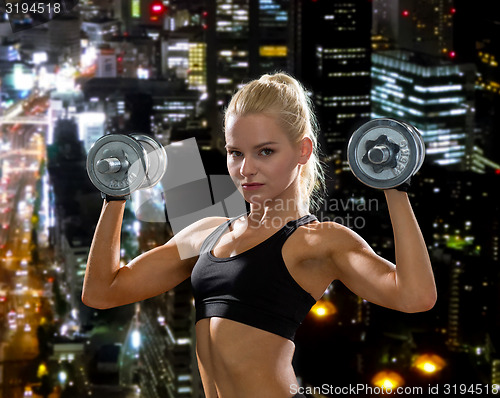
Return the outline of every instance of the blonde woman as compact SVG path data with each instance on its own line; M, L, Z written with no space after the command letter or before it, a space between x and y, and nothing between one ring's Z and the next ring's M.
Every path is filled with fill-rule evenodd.
M310 309L334 280L340 280L356 294L373 303L389 308L410 313L430 310L436 301L436 288L427 249L406 193L395 189L385 191L394 233L397 266L377 255L362 238L349 229L333 222L320 222L309 212L317 203L318 188L324 179L318 156L315 118L308 98L301 84L287 73L275 73L247 83L235 94L226 109L224 127L229 175L250 207L249 213L230 219L223 217L207 217L188 226L163 245L140 255L120 269L120 233L125 202L119 198L107 198L104 203L91 248L84 282L82 300L88 306L102 309L124 305L164 293L190 277L196 306L196 348L199 370L207 398L278 398L305 397L297 391L297 381L292 364L295 332Z

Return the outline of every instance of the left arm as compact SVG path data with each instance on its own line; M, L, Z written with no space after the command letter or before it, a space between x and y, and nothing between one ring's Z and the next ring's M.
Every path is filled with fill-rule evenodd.
M405 312L419 312L429 310L434 306L437 296L433 273L427 249L419 227L412 210L408 197L406 193L393 189L384 191L387 201L394 234L396 266L375 253L361 237L347 228L340 228L335 235L335 243L331 252L332 259L335 265L334 270L336 279L340 280L354 293L376 304L389 308Z

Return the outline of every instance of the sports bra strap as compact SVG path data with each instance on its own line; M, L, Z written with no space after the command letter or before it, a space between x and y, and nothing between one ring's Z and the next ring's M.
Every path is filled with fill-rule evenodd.
M244 213L240 215L230 219L218 226L215 230L210 233L204 241L200 249L200 254L204 253L208 251L212 250L212 246L217 242L219 238L225 231L231 223L241 217L248 213Z

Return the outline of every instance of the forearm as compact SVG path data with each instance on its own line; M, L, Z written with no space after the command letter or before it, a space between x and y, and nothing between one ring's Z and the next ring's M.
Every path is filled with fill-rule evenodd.
M437 297L434 277L427 248L423 237L406 193L392 189L384 191L388 205L389 212L393 228L395 249L396 265L395 277L402 304L410 313L432 308Z
M107 292L120 267L120 237L125 205L126 201L114 201L108 202L104 201L102 210L94 234L93 240L90 249L83 285L82 299L85 304L92 306L98 305L104 299Z

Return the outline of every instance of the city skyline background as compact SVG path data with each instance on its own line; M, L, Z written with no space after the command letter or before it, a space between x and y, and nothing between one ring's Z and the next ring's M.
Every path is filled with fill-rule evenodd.
M320 127L320 142L328 178L324 205L315 213L319 220L335 220L355 230L383 257L395 262L392 229L383 193L362 185L352 174L347 163L347 143L353 131L371 118L392 117L412 124L422 132L426 146L426 161L411 182L409 197L429 250L438 289L437 305L426 313L406 314L376 306L354 295L336 280L297 330L294 368L302 386L349 385L423 387L437 384L500 385L500 317L499 226L500 140L500 68L500 16L492 2L457 0L306 0L201 0L195 1L119 0L109 1L81 1L69 11L41 25L33 15L0 14L0 91L1 95L0 210L0 397L19 398L32 391L48 396L101 396L177 398L204 396L196 364L193 302L189 279L171 291L136 304L99 312L81 304L81 288L90 244L103 201L86 174L85 163L89 147L103 134L138 132L155 136L166 148L196 142L203 176L170 190L166 180L153 189L135 193L126 206L121 239L123 264L143 252L166 242L176 230L171 205L173 198L191 198L178 217L215 207L234 192L219 184L226 174L222 113L233 93L245 83L267 72L286 71L303 83L313 101ZM161 222L144 221L147 210L156 214Z

